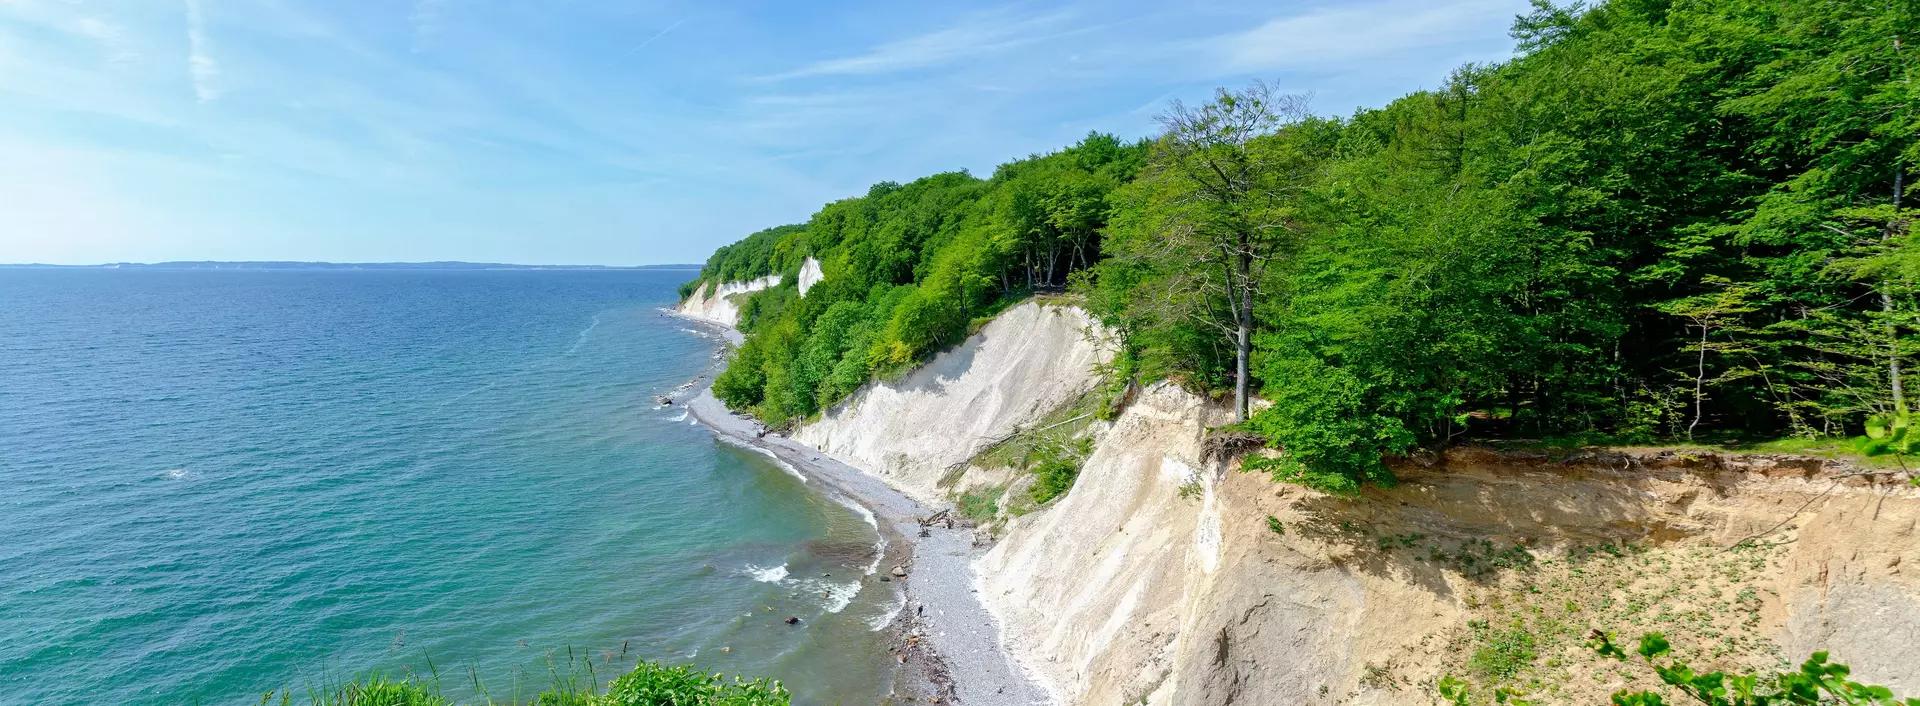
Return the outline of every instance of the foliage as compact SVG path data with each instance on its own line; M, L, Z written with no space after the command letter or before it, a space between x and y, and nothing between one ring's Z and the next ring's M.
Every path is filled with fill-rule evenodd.
M602 691L588 668L584 673L553 674L553 685L525 702L515 698L497 702L476 679L475 686L482 696L468 703L474 706L513 706L523 703L535 706L787 706L792 695L777 681L731 679L688 666L670 666L655 662L641 662L631 671L611 681ZM305 703L315 706L453 706L456 702L441 695L437 677L396 679L377 673L361 679L321 689L309 689ZM267 693L260 703L269 703L278 692L282 706L295 704L295 690Z
M805 417L837 402L873 376L896 374L961 339L979 315L1029 292L1070 284L1089 310L1125 339L1107 415L1124 403L1130 386L1164 379L1239 404L1256 392L1273 403L1245 421L1273 445L1248 465L1280 479L1347 495L1394 479L1383 459L1472 438L1601 438L1644 443L1679 437L1847 439L1909 410L1904 377L1920 347L1920 264L1912 189L1920 154L1920 0L1861 3L1838 0L1628 0L1559 6L1541 0L1512 26L1522 52L1504 63L1464 65L1437 87L1331 119L1261 84L1221 92L1204 105L1171 104L1154 139L1134 145L1097 133L1068 149L1006 164L989 179L946 173L827 205L803 227L750 238L710 263L703 282L787 272L807 255L821 259L827 280L803 298L788 284L753 296L745 309L748 341L717 388L726 401L776 423Z
M611 683L605 693L592 701L592 706L784 706L790 702L790 694L777 682L765 679L754 680L730 679L716 673L706 673L690 666L670 667L656 663L642 663L639 667Z
M1010 468L1027 471L1035 476L1027 491L1034 503L1043 504L1070 490L1086 460L1093 453L1093 438L1083 433L1104 406L1100 393L1096 390L1052 411L1034 424L988 447L968 463L973 465Z
M1339 120L1301 118L1278 125L1260 140L1290 142L1314 158L1313 181L1288 200L1297 241L1268 273L1255 314L1254 383L1274 405L1250 422L1284 453L1251 465L1285 480L1343 493L1392 480L1379 459L1475 434L1521 436L1598 433L1644 440L1708 430L1839 435L1899 406L1901 365L1914 354L1916 257L1909 246L1914 209L1902 202L1916 161L1920 91L1910 80L1920 5L1748 0L1623 0L1562 8L1542 3L1513 25L1524 54L1503 64L1465 66L1443 85ZM1192 387L1224 389L1230 347L1189 327L1166 326L1154 314L1180 298L1157 277L1206 266L1201 256L1162 247L1149 262L1115 256L1084 287L1090 306L1127 329L1135 345ZM1147 194L1115 217L1116 229L1179 204L1177 194Z
M1478 676L1491 680L1502 680L1510 678L1532 662L1536 654L1536 644L1534 636L1523 623L1517 622L1506 628L1494 628L1483 623L1475 624L1474 630L1483 646L1476 650L1467 665Z
M993 521L1000 511L997 500L1002 495L1003 488L981 488L966 491L957 500L955 506L961 515L978 524L983 524Z
M1920 706L1920 698L1899 699L1887 688L1848 681L1848 666L1829 662L1827 652L1814 652L1795 672L1731 674L1720 672L1697 673L1687 664L1672 657L1672 647L1661 633L1647 633L1641 637L1636 653L1649 665L1664 684L1674 687L1694 701L1709 706L1760 706L1795 704L1835 704ZM1614 693L1611 702L1617 706L1660 706L1665 703L1660 695L1650 692L1622 692ZM1613 644L1611 636L1596 630L1588 644L1601 655L1624 661L1630 659L1625 650Z
M1067 492L1073 485L1087 456L1092 453L1092 439L1088 437L1080 437L1070 440L1037 446L1029 460L1031 470L1035 477L1030 492L1035 502L1044 503Z
M742 307L740 328L749 336L716 383L716 394L733 408L749 410L775 425L806 417L837 404L874 377L901 373L934 353L965 338L976 318L991 314L1037 290L1061 287L1071 274L1103 258L1101 233L1112 208L1109 195L1137 173L1146 146L1095 133L1068 149L1004 164L984 181L963 172L935 175L906 184L878 183L864 196L827 204L804 225L763 231L714 255L700 277L705 282L738 281L785 272L780 286L752 294ZM824 279L803 297L797 291L797 271L808 256L820 260Z
M1854 447L1864 455L1871 456L1890 454L1900 458L1920 450L1920 433L1914 432L1911 415L1907 410L1902 409L1890 414L1877 414L1868 418L1864 425L1865 435L1854 438Z
M1133 279L1133 295L1123 300L1136 328L1199 328L1226 339L1212 344L1232 351L1237 419L1245 422L1249 411L1249 370L1255 307L1268 293L1271 275L1285 267L1289 252L1306 236L1309 189L1323 160L1304 97L1281 94L1264 82L1256 82L1243 91L1218 90L1213 101L1192 108L1176 100L1159 119L1166 130L1154 143L1141 177L1118 192L1122 207L1113 222L1114 267L1125 269Z

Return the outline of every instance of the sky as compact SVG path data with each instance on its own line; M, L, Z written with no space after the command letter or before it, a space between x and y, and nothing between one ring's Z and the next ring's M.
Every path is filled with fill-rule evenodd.
M826 202L865 193L868 184L963 169L985 176L1002 162L1067 146L1091 131L1148 137L1169 100L1204 101L1217 89L1266 78L1287 92L1312 93L1315 111L1336 116L1441 83L1459 64L1506 60L1514 49L1506 30L1527 0L1202 0L1191 2L955 3L613 0L0 0L0 263L82 264L176 260L465 261L627 265L704 261L714 248L765 227L803 221Z

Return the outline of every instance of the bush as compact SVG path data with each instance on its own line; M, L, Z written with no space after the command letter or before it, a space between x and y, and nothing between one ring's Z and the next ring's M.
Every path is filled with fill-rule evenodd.
M641 662L635 669L609 683L603 694L596 689L590 666L583 672L576 663L572 673L553 673L554 686L527 701L530 706L788 706L792 695L778 682L767 679L745 680L702 671L690 666L669 666L655 662ZM361 680L334 687L308 691L309 706L456 706L454 702L441 695L437 678L395 680L376 673ZM513 706L519 702L501 702L484 695L465 706ZM293 689L279 693L282 706L295 704ZM260 703L267 704L275 693L269 693Z
M1697 673L1687 664L1671 658L1671 646L1661 633L1647 633L1642 636L1636 652L1666 685L1676 688L1696 702L1710 706L1767 706L1775 704L1844 704L1866 706L1920 706L1920 698L1899 699L1887 687L1867 685L1846 680L1851 671L1846 665L1831 663L1826 652L1815 652L1802 663L1798 672L1758 673L1730 675L1722 672ZM1612 703L1618 706L1664 706L1662 696L1653 693L1621 691L1612 696ZM1588 644L1601 655L1628 662L1627 652L1612 643L1611 636L1596 630Z
M642 663L633 671L614 681L605 694L593 701L594 706L782 706L789 704L791 695L780 683L765 679L753 680L727 679L721 675L702 672L690 666L670 667L656 663Z
M1378 413L1378 403L1372 399L1376 386L1346 370L1330 367L1309 357L1269 361L1264 377L1271 382L1265 389L1274 405L1254 415L1245 426L1266 438L1285 452L1277 457L1249 457L1242 465L1243 470L1269 472L1275 480L1300 484L1320 491L1343 495L1357 495L1363 481L1391 487L1396 479L1383 462L1382 455L1403 453L1415 444L1415 436L1399 419Z

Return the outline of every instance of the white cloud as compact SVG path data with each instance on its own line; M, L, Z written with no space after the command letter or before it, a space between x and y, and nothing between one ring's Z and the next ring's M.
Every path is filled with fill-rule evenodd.
M1047 30L1068 18L1063 12L1030 18L1010 18L1000 14L974 17L956 26L877 45L864 54L816 62L788 72L769 77L774 80L827 75L879 75L938 65L1048 39Z
M1484 39L1488 27L1505 29L1505 20L1524 9L1524 3L1513 0L1467 0L1442 4L1420 0L1391 0L1384 2L1342 5L1295 16L1276 18L1256 28L1217 39L1217 57L1226 67L1238 72L1266 72L1320 66L1395 55L1453 43Z
M184 0L187 14L188 68L192 81L196 98L203 103L217 99L220 94L214 82L220 72L219 64L210 56L204 28L204 18L200 0Z
M94 17L80 17L73 22L73 31L97 43L105 53L108 61L114 63L126 63L138 59L139 55L130 45L126 29L114 23Z

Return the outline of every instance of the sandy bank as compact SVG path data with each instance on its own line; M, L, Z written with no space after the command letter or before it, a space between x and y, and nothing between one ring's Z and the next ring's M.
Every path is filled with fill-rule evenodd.
M999 643L999 628L976 594L972 563L981 551L974 548L973 531L944 523L922 524L945 507L924 505L889 485L881 479L791 439L765 431L757 421L731 413L710 391L718 366L672 397L722 441L766 451L802 475L819 491L870 511L885 547L878 571L865 582L861 591L892 591L903 609L888 628L901 668L893 689L899 701L1019 706L1047 703L1045 693L1030 680ZM683 317L720 333L736 345L743 339L739 332L701 318ZM893 567L905 567L905 577L891 576Z

